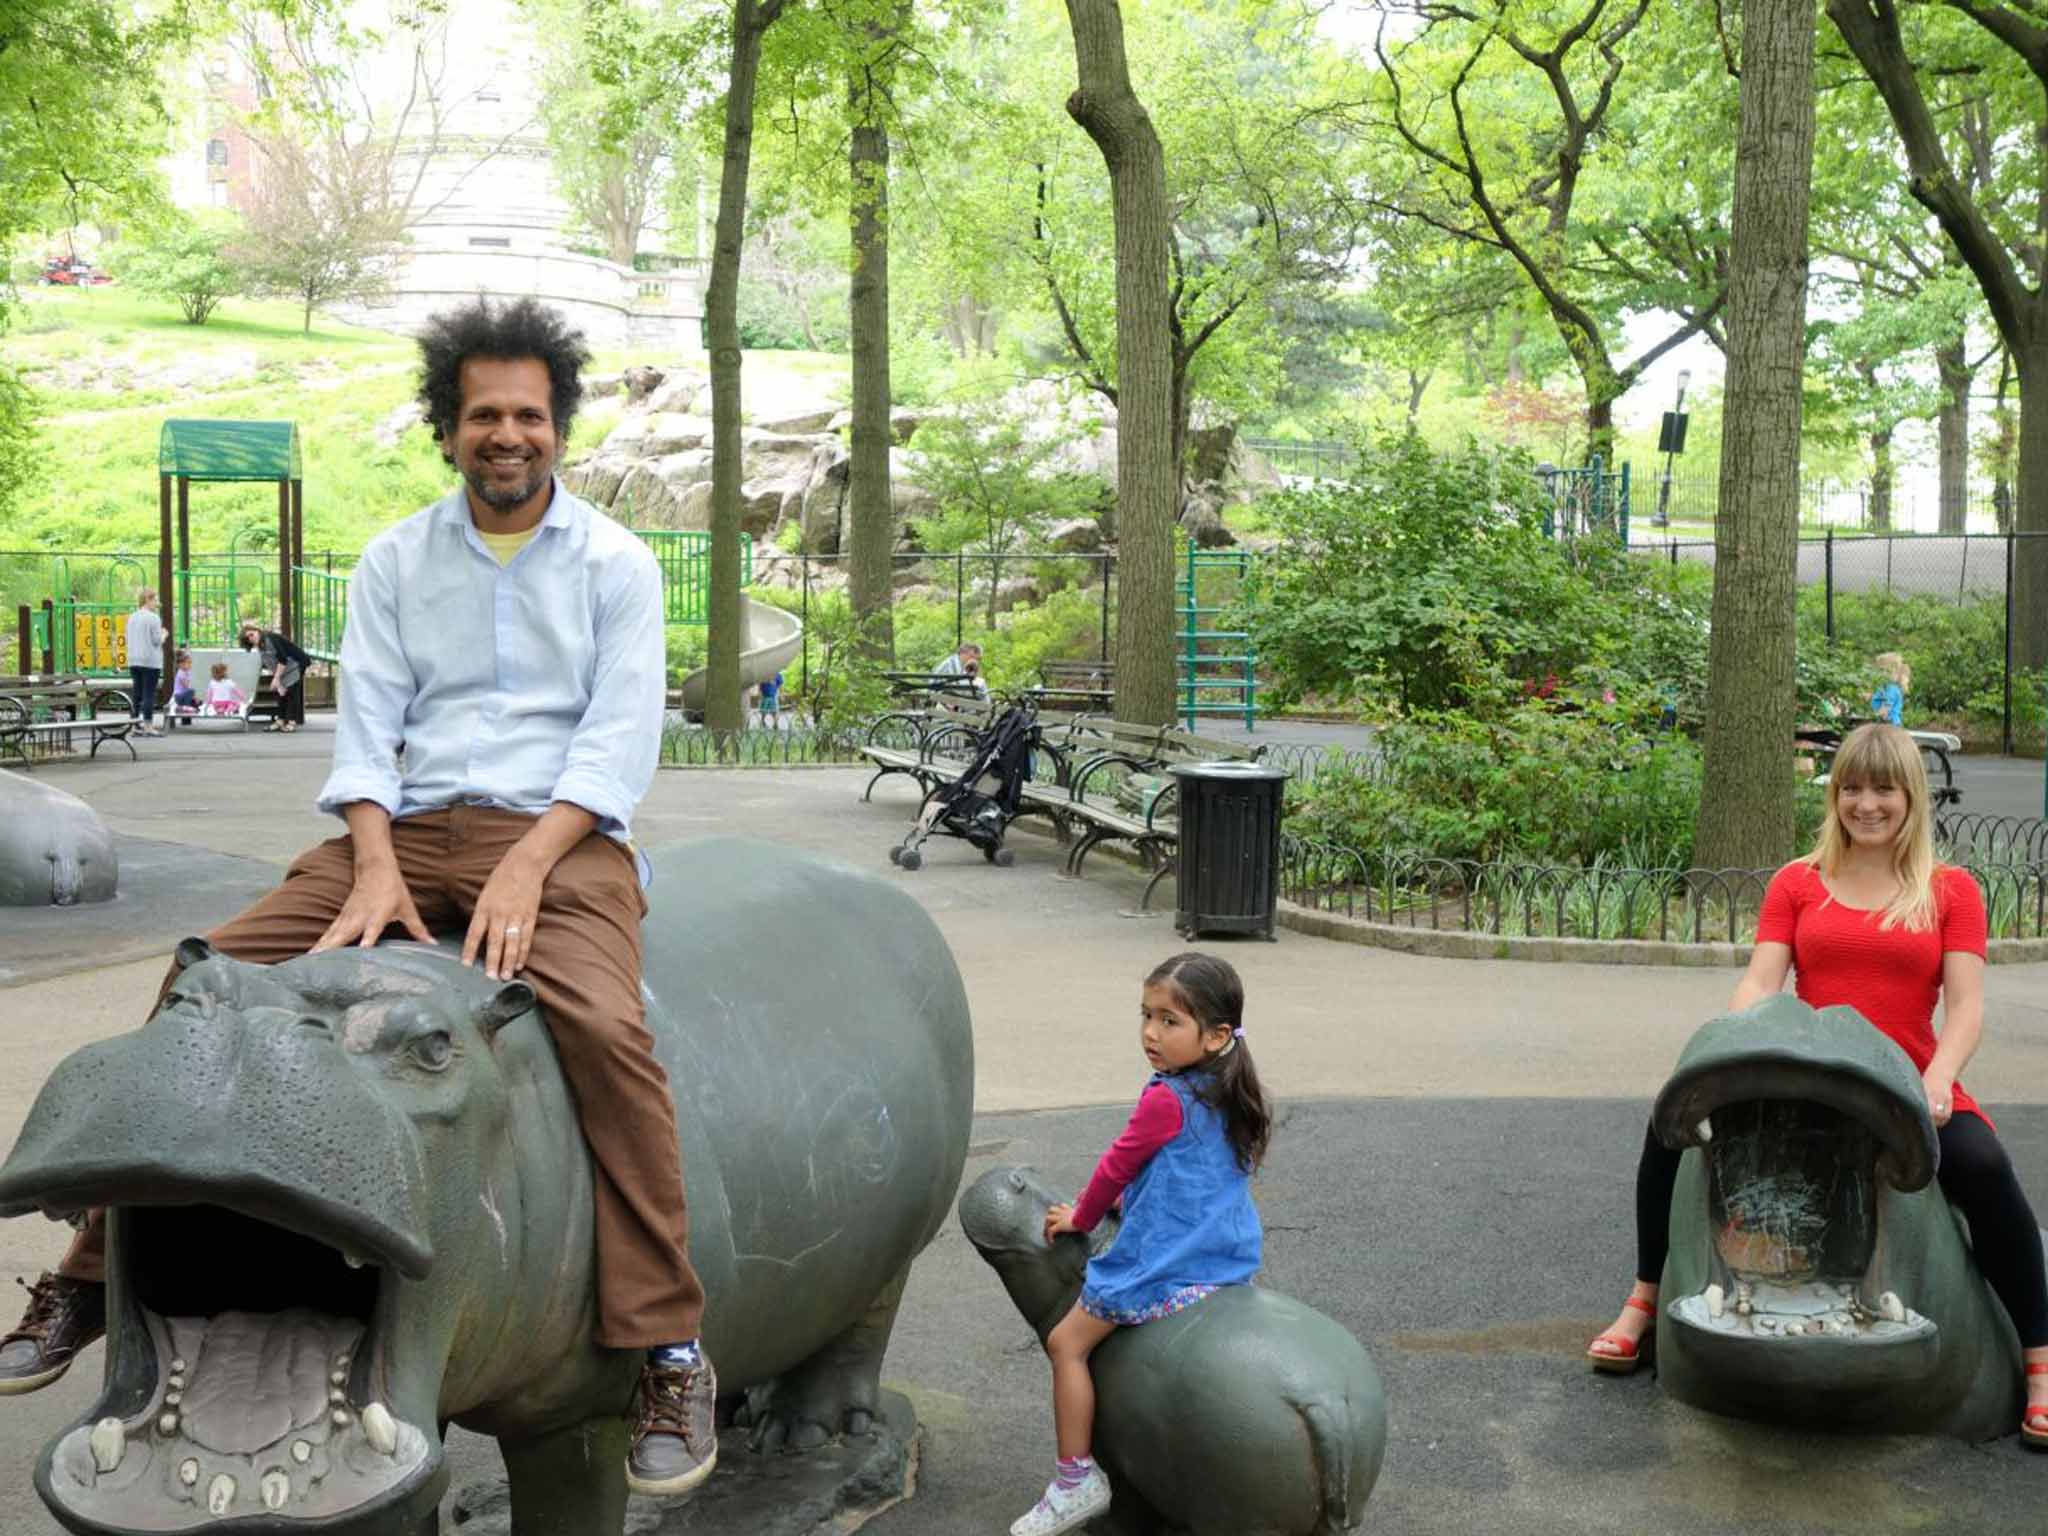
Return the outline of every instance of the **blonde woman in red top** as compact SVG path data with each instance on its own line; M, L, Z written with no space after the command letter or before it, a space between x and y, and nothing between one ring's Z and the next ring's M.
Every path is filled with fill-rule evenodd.
M1752 958L1730 1001L1735 1012L1780 992L1789 971L1796 973L1796 995L1811 1006L1850 1005L1903 1049L1918 1068L1940 1142L1939 1181L1948 1201L1968 1217L1978 1267L2011 1316L2025 1353L2028 1405L2020 1431L2030 1444L2048 1445L2048 1288L2038 1223L1991 1123L1957 1079L1981 1040L1987 920L1982 896L1969 872L1935 862L1926 774L1917 746L1904 730L1877 722L1852 731L1833 760L1823 830L1814 851L1777 872L1765 894ZM1646 1139L1637 1184L1638 1263L1634 1288L1615 1324L1590 1344L1587 1357L1598 1370L1625 1375L1641 1363L1643 1337L1651 1331L1668 1238L1670 1204L1681 1153L1663 1146L1652 1133ZM1939 1037L1932 1025L1937 1000L1945 1010Z

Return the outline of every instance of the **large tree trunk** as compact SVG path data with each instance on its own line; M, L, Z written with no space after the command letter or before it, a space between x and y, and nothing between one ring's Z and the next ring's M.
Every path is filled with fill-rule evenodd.
M2048 336L2017 349L2015 359L2020 388L2017 508L2013 613L2012 666L2030 669L2048 667Z
M1104 157L1113 190L1117 339L1119 580L1115 699L1117 718L1147 724L1169 723L1175 708L1173 528L1176 514L1168 243L1171 237L1166 199L1163 148L1129 81L1120 8L1115 0L1065 0L1075 41L1078 87L1066 102L1068 114L1088 133Z
M737 731L745 722L738 664L744 645L740 553L741 527L741 355L737 319L737 286L740 271L757 76L762 35L783 10L784 0L733 0L731 59L725 113L723 161L712 257L705 295L713 404L713 445L705 725L715 731Z
M852 270L849 297L852 377L849 500L851 519L850 597L864 651L883 661L893 659L892 568L895 528L890 472L891 406L887 209L890 147L884 117L887 84L879 76L871 55L856 62L850 94L853 124L850 140Z
M1707 868L1775 868L1793 849L1792 744L1795 725L1795 607L1801 395L1810 188L1815 129L1813 78L1815 23L1812 0L1751 0L1744 14L1739 122L1730 257L1729 344L1720 471L1703 784L1693 862Z
M1934 349L1942 393L1937 422L1939 506L1939 532L1953 534L1966 532L1968 477L1968 397L1973 375L1967 360L1967 337L1958 334Z
M1888 427L1871 432L1868 439L1872 460L1868 509L1868 527L1875 532L1891 531L1894 487L1894 466L1892 448L1893 430Z

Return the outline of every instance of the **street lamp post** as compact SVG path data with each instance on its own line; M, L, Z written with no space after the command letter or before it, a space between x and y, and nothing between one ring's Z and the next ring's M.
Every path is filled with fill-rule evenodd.
M1686 420L1683 410L1685 393L1690 377L1688 370L1679 370L1676 381L1676 399L1672 413L1666 417L1660 443L1666 459L1659 495L1658 510L1653 520L1654 526L1669 527L1669 504L1675 455L1683 448Z

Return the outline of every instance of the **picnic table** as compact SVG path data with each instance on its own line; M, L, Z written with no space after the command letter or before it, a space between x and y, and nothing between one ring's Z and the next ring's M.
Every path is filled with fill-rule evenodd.
M103 742L118 741L130 751L132 760L138 757L129 736L140 724L127 691L97 684L82 676L28 676L0 681L0 760L17 759L25 770L33 768L32 747L64 741L81 732L90 734L89 757L94 758Z

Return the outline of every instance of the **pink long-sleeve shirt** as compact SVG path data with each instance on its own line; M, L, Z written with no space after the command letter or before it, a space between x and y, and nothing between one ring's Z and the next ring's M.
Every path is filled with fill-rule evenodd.
M1180 1100L1164 1082L1153 1082L1143 1091L1124 1130L1103 1155L1073 1211L1072 1221L1077 1231L1090 1232L1159 1149L1179 1135L1185 1122Z

